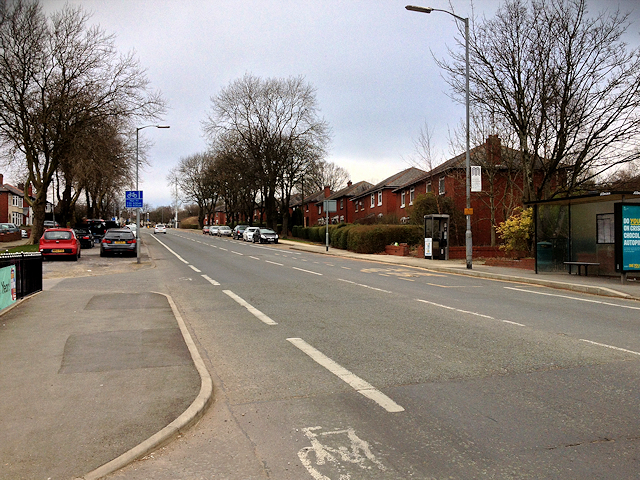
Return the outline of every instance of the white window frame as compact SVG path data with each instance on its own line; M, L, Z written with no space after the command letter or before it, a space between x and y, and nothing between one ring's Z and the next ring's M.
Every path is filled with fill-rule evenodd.
M12 220L11 224L12 223L13 223L18 226L22 225L23 221L23 214L20 212L12 212L11 216Z
M439 189L438 194L440 195L444 195L445 193L445 178L444 176L439 178Z
M11 195L12 199L12 206L22 208L23 206L22 197L21 197L17 195Z
M409 205L413 205L413 204L415 197L415 187L411 187L409 191Z
M318 215L322 215L322 205L319 205L318 208Z
M340 209L343 210L344 208L344 199L340 199Z
M405 208L405 199L406 193L407 192L403 191L401 193L401 208Z
M371 196L371 208L375 207L375 193L372 193Z
M432 186L431 182L427 182L425 192L427 193L431 193L432 191Z
M378 194L378 201L377 205L380 206L382 206L382 202L383 194L382 196L383 192L381 191L379 191Z

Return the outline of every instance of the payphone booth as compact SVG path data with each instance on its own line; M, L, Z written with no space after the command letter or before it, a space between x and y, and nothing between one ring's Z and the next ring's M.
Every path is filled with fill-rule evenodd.
M435 260L449 260L449 214L432 214L424 216L424 244L425 258Z

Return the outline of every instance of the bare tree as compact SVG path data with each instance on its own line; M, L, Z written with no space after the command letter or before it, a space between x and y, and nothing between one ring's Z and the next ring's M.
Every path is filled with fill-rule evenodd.
M233 135L241 144L241 150L252 163L259 178L268 224L276 230L278 215L278 206L277 197L281 180L287 167L299 154L299 149L304 145L312 147L317 151L323 151L329 140L329 132L328 125L318 117L315 90L300 77L293 77L286 79L263 79L247 74L241 79L234 81L211 100L212 104L211 112L203 123L204 132L212 141L219 136Z
M338 190L345 187L350 178L348 171L332 162L330 162L323 160L319 160L310 165L310 175L305 177L305 183L309 185L308 189L312 192L322 190L325 186L329 186L332 191Z
M585 0L506 0L493 18L474 24L470 35L471 101L476 108L494 112L505 119L517 139L522 157L524 184L523 199L532 200L575 191L587 182L617 165L634 161L640 157L637 147L640 136L640 49L628 50L621 37L629 26L627 14L605 12L589 17ZM464 51L451 52L453 62L439 62L446 71L455 96L464 94L465 62Z
M141 118L156 118L164 109L164 103L159 94L150 92L145 74L131 54L120 56L116 50L112 36L106 34L97 26L89 27L87 15L79 8L66 7L47 18L36 1L17 0L0 2L0 140L27 164L28 181L35 188L35 199L26 199L34 212L34 231L30 239L38 239L42 233L48 189L54 175L63 160L72 154L75 139L97 118L120 117L128 119Z
M198 221L201 229L203 226L205 217L209 218L214 210L220 194L220 191L214 164L214 157L208 153L199 153L182 158L176 168L174 175L180 189L184 196L183 200L187 202L194 202L198 207Z

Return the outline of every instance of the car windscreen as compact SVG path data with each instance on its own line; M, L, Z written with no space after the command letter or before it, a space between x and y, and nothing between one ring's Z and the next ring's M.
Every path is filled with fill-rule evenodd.
M65 231L48 231L44 233L44 238L47 240L69 240L73 237L72 236L71 232Z
M133 239L134 237L134 233L129 230L111 230L107 231L104 238L107 239L122 239L126 240Z
M274 234L276 233L272 230L270 229L266 229L262 228L264 229L260 229L260 233L263 234Z

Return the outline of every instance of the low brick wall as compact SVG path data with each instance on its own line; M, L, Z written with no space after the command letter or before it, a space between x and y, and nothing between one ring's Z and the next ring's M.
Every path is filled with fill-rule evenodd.
M389 245L385 246L385 253L389 255L404 256L408 256L409 254L409 249L408 245L405 243L397 246L393 245Z
M506 258L487 258L485 261L485 265L492 266L506 267L523 269L530 270L535 270L535 259L533 258L512 259Z
M490 258L503 257L504 255L503 250L502 252L498 246L493 247L489 246L473 246L472 251L472 256L475 258ZM461 246L459 247L449 247L449 259L466 259L466 246Z
M21 240L22 236L20 231L12 233L0 233L0 242L10 242L14 241Z

